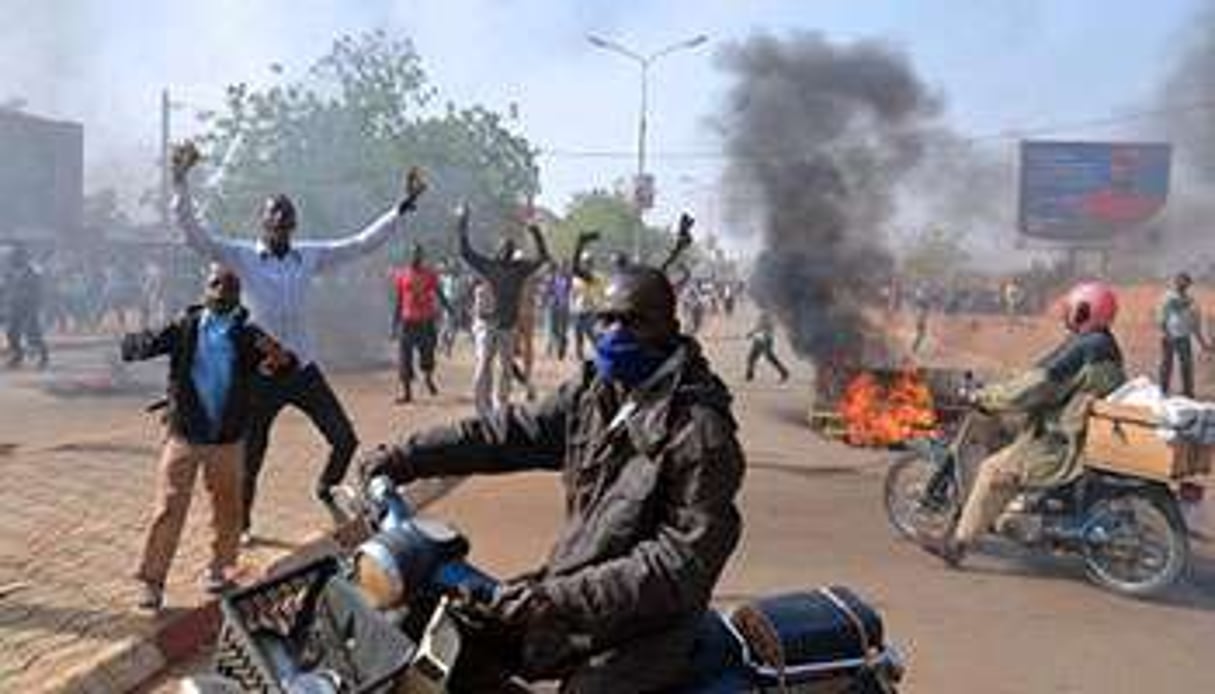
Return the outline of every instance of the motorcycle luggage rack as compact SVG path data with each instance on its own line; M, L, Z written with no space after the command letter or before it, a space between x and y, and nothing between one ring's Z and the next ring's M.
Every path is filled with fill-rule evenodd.
M322 672L340 682L343 691L365 693L391 691L391 686L408 667L414 646L409 639L366 603L356 588L339 579L342 566L337 557L327 556L224 597L220 605L223 619L214 657L215 672L237 682L244 691L278 694L287 692L286 681L304 674ZM358 643L373 646L366 655L358 652Z

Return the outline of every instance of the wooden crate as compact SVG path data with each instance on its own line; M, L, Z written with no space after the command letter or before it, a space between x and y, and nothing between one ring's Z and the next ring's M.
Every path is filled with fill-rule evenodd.
M1211 469L1212 447L1181 443L1171 444L1161 439L1155 431L1160 421L1148 408L1096 400L1090 411L1083 455L1085 464L1091 467L1167 481L1180 480L1209 473Z

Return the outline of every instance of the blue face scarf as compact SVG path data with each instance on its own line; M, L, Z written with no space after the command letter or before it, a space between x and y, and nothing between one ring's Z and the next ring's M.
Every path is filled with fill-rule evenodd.
M594 363L598 373L604 380L617 382L627 387L636 387L642 383L659 368L669 355L669 350L660 350L643 346L630 330L620 328L604 332L596 338Z

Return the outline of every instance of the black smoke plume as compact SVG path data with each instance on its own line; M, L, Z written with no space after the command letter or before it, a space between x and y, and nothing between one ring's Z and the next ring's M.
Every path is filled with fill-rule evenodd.
M1176 43L1178 51L1165 70L1157 98L1162 122L1149 124L1158 128L1145 133L1149 138L1158 138L1161 129L1173 146L1174 162L1167 214L1163 222L1163 263L1156 270L1170 272L1181 269L1206 273L1215 270L1215 241L1209 232L1211 219L1215 216L1215 0L1208 0L1187 22Z
M1215 1L1208 1L1188 25L1187 30L1181 37L1179 53L1166 73L1161 92L1162 110L1165 116L1165 125L1179 161L1207 185L1215 184L1215 119L1211 118L1215 106Z
M892 260L885 247L886 227L894 215L898 183L918 164L940 109L939 99L921 82L902 53L883 42L832 43L816 33L798 33L783 39L764 34L725 48L718 57L720 67L735 78L719 122L729 159L728 185L747 194L730 200L732 218L755 217L763 245L750 283L756 300L785 324L797 353L818 363L863 360L870 362L889 358L882 337L868 326L861 308L892 270Z

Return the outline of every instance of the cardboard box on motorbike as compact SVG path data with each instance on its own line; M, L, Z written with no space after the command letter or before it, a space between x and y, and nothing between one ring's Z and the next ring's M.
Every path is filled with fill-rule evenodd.
M1088 419L1087 431L1083 454L1086 465L1128 475L1151 478L1166 482L1176 482L1209 474L1212 468L1213 447L1179 440L1171 442L1164 440L1157 431L1163 426L1162 418L1149 407L1101 400L1093 403Z

